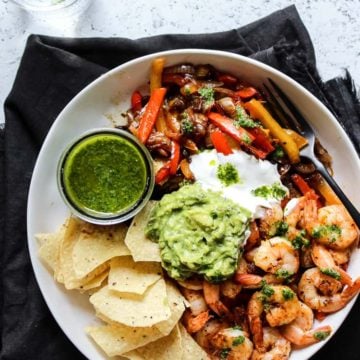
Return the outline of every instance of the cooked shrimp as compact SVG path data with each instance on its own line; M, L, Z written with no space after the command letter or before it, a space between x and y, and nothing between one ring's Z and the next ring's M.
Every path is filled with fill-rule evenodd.
M185 298L189 303L190 305L191 313L195 316L199 315L199 314L208 310L208 307L206 303L202 292L201 291L191 290L184 288L181 291Z
M282 237L275 237L268 240L262 242L260 246L256 252L253 259L256 266L267 272L274 274L284 274L293 275L298 271L299 267L299 256L298 252L291 244L288 240Z
M252 274L235 274L235 281L240 284L245 288L248 289L256 289L261 288L264 282L268 284L281 284L283 281L283 279L272 274L267 274L263 276Z
M220 284L220 293L224 296L230 299L235 299L238 294L240 293L242 288L240 284L235 282L231 280L227 280Z
M350 275L340 267L336 265L334 260L330 252L322 245L314 243L312 247L312 251L311 253L313 261L318 268L319 268L321 272L331 274L338 280L343 284L350 285L352 284L352 279Z
M296 317L298 313L300 305L299 306L299 301L296 295L289 287L281 285L273 285L275 286L264 285L261 291L258 291L253 294L248 304L248 315L250 328L256 348L260 351L264 352L265 350L263 336L262 322L261 317L263 312L265 311L265 318L271 327L279 326L287 324L293 321Z
M249 338L248 339L248 334L237 327L233 327L220 330L217 334L213 336L211 342L215 349L218 349L217 354L220 359L226 358L228 360L249 360L253 351L253 344Z
M250 233L248 238L247 238L245 247L245 251L248 251L255 247L259 245L260 234L259 229L257 225L256 221L252 221L249 225L249 229Z
M304 211L306 214L306 227L308 232L319 242L324 245L336 250L344 250L350 247L358 237L358 230L353 220L349 215L343 205L331 205L323 207L317 210L313 205L307 204Z
M218 315L221 316L226 315L230 315L230 312L226 306L221 302L220 297L220 285L216 284L212 284L204 280L203 285L203 289L205 301L206 303L210 308L212 310Z
M299 198L294 198L290 200L285 209L285 220L288 225L287 237L292 240L298 235L300 231L297 227L303 227L303 211L306 199L304 196Z
M252 355L251 360L284 360L288 359L291 351L291 345L289 341L283 337L277 329L268 327L264 327L264 346L265 350L261 352L259 349L255 349Z
M262 238L268 238L274 236L277 230L279 224L283 219L283 211L280 205L275 205L271 208L267 208L265 211L265 215L259 220L259 231Z
M313 268L305 271L300 280L298 287L298 291L299 297L311 308L326 313L336 312L344 307L360 290L360 276L349 286L344 287L341 292L338 292L327 295L321 294L319 290L322 284L326 278L334 279L326 275L322 274L318 268Z
M351 249L349 248L348 248L344 250L340 250L328 249L328 250L334 261L336 265L343 265L348 263L349 262L351 253Z
M300 310L298 316L290 323L282 327L281 332L284 337L289 341L294 344L298 346L308 346L323 340L328 336L329 336L332 330L330 326L322 326L316 329L312 329L314 320L314 315L312 309L305 304L300 301Z
M209 352L213 351L211 341L214 335L223 329L228 328L230 325L226 320L222 319L211 319L211 320L207 322L203 328L193 335L197 343L203 348Z
M212 317L213 316L209 315L209 311L208 310L200 313L197 315L192 314L190 310L186 310L183 316L182 320L185 327L190 334L195 333L196 333L201 330Z
M305 247L300 250L300 261L301 267L306 268L311 268L315 266L315 265L312 258L312 252L310 247Z

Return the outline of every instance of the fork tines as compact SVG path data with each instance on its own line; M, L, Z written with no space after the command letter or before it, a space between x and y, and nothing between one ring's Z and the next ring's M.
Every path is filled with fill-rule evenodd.
M268 78L268 84L263 84L264 90L265 88L264 94L270 106L272 111L277 114L283 126L291 129L292 128L297 131L301 134L305 136L309 132L313 132L310 126L303 116L299 110L289 98L282 90L272 79Z

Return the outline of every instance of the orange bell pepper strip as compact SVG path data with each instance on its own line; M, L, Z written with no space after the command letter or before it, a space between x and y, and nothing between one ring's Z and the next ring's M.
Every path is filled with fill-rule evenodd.
M188 160L186 159L182 159L180 163L180 168L185 178L189 180L194 180L194 176L192 172L191 171Z
M140 111L142 108L142 96L140 92L136 90L137 91L134 91L131 97L131 107L133 111Z
M341 201L332 189L324 179L321 179L318 183L317 181L316 187L317 191L321 194L325 201L326 205L342 205Z
M253 98L242 106L248 111L253 119L257 119L263 124L265 128L269 129L271 134L274 138L279 139L281 145L288 156L291 163L298 163L300 160L300 156L299 149L295 142L290 135L286 133L286 132L271 115L264 106L263 106L261 102Z
M166 88L157 88L152 92L149 100L145 110L140 120L138 131L138 138L142 143L146 143L147 140L154 126L160 109L161 109L166 92Z
M227 140L225 135L219 130L218 130L211 132L210 137L210 138L217 152L222 153L226 155L232 154L233 152Z
M208 113L208 117L212 123L225 133L229 135L236 140L246 145L250 144L254 140L254 136L252 135L242 127L236 127L233 122L233 120L223 115L213 112Z

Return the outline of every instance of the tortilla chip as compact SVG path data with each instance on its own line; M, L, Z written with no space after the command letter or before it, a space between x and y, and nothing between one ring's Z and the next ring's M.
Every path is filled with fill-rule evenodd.
M109 289L121 292L143 294L146 290L146 289L157 281L162 277L162 269L160 263L150 262L134 262L131 256L124 256L122 257L118 257L111 260L111 269L109 275Z
M59 265L59 247L64 235L65 231L65 227L61 225L61 227L56 233L36 234L35 236L37 240L40 244L40 247L38 251L39 256L51 270L55 273L57 273Z
M72 257L74 268L76 278L80 279L84 277L109 260L117 256L130 255L130 250L125 246L124 240L127 230L127 225L123 224L112 226L101 226L87 223L83 223L73 248Z
M186 301L176 286L169 282L166 282L166 287L168 303L171 311L170 317L166 320L159 323L155 325L158 330L164 335L168 335L173 329L179 321L181 319L182 315L185 310L185 305Z
M90 301L93 305L97 313L112 321L133 327L145 327L153 325L169 318L171 314L167 299L165 281L160 278L155 284L148 288L146 292L142 295L131 294L127 293L120 293L110 290L107 285L90 297Z
M154 201L149 201L142 211L135 216L129 228L125 238L125 243L130 250L131 254L135 261L161 262L160 252L159 245L149 239L145 235L145 228L147 224L150 213L156 202Z
M130 360L183 360L183 355L182 340L180 332L177 325L168 336L159 339L149 344L127 353L122 355Z
M96 289L101 287L105 279L108 277L109 273L109 268L108 268L102 273L101 273L92 279L88 280L90 281L86 283L83 283L85 284L80 286L80 290L82 291L86 291Z
M206 352L202 349L192 337L186 330L180 322L179 324L178 324L181 336L182 341L183 355L182 360L191 360L195 359L200 360L205 360L209 359L209 357Z
M88 327L86 330L87 332L104 352L110 357L120 355L147 344L164 336L154 327L130 327L120 324L108 324L110 325Z
M58 271L55 275L56 280L63 283L66 289L80 289L91 280L93 279L105 271L110 266L106 263L104 263L99 266L90 273L80 279L76 276L74 269L73 256L73 249L82 227L85 226L85 222L74 217L70 217L65 224L65 232L59 247L60 247L59 254Z

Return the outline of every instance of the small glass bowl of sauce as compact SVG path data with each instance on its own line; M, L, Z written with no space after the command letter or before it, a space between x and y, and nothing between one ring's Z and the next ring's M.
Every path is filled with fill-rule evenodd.
M91 223L109 225L125 221L133 217L143 208L150 198L154 187L154 173L151 156L146 148L131 134L122 129L96 129L85 133L70 144L63 153L58 164L57 178L59 190L64 201L74 214L80 218Z

